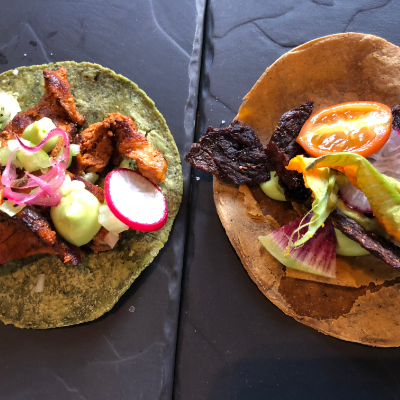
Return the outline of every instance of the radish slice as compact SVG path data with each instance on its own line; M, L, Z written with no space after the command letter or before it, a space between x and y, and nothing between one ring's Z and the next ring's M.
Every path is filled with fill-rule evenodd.
M122 168L114 170L108 174L105 180L105 196L107 204L114 215L121 221L133 229L144 232L151 232L161 229L165 224L167 220L168 214L167 202L165 196L159 188L138 172L128 169Z
M353 209L362 213L373 213L371 208L368 200L364 193L358 189L353 185L349 182L340 188L339 195L340 197L347 206Z
M328 220L325 222L324 227L320 227L312 237L302 245L297 247L289 247L289 242L292 235L302 222L302 218L299 218L273 232L267 236L260 236L259 239L265 248L278 260L287 267L331 278L336 278L336 237L332 223ZM307 232L307 228L305 227L300 230L299 239ZM309 222L312 214L309 214L302 223Z
M377 152L369 157L368 156L368 160L379 172L400 181L400 131L396 129L392 129L391 133L388 140L384 146Z

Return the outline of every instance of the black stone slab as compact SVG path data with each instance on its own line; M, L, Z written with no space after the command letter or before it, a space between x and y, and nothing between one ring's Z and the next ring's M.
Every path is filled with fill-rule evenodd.
M187 250L185 258L184 281L176 368L174 398L182 399L397 399L400 392L400 349L378 349L346 342L326 336L287 317L263 296L248 276L224 232L214 207L211 176L195 170L192 182L192 198ZM236 114L242 99L266 68L281 55L293 47L318 37L339 32L352 31L376 34L400 46L400 31L397 26L397 16L400 12L400 3L393 1L363 1L325 0L303 1L211 0L208 6L205 51L197 137L204 133L207 126L227 126Z
M74 327L45 331L31 331L0 325L0 399L171 399L181 281L182 263L188 201L190 169L184 164L185 197L168 243L155 260L141 275L112 311L95 322ZM153 100L165 118L174 136L181 154L185 153L193 137L200 55L200 44L204 6L202 0L174 0L173 4L162 0L112 1L16 1L0 0L1 29L0 40L0 72L24 65L30 65L62 60L89 61L108 67L136 82Z

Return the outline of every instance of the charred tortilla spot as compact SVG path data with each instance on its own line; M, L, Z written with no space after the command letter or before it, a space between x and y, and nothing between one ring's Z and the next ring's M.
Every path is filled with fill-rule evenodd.
M358 298L366 293L367 287L356 288L344 287L297 279L295 278L283 277L280 282L279 292L290 307L296 314L302 317L311 317L319 320L330 319L336 319L349 312Z
M350 312L353 306L360 306L360 304L355 304L357 300L360 296L364 296L368 292L374 293L385 287L393 286L399 283L400 278L377 285L372 284L358 288L333 285L310 281L287 277L283 277L280 282L279 292L290 307L296 314L302 317L310 317L319 320L332 319L336 319Z
M305 187L302 174L295 171L287 171L286 167L291 159L298 155L303 155L307 153L296 141L302 127L306 121L311 115L313 108L313 102L309 101L283 114L279 121L269 142L266 149L267 161L267 166L270 171L276 171L279 178L279 184L283 187L286 200L300 203L304 203L311 196L311 191Z
M227 128L220 129L208 128L204 136L196 143L192 144L190 149L184 159L196 168L210 173L217 177L222 182L233 184L258 184L269 180L269 172L266 166L267 157L259 139L250 126L242 125L237 121L233 121L231 125Z

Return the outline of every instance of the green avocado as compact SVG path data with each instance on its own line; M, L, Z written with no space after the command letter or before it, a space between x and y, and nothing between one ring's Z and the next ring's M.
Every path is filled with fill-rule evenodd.
M48 132L56 128L56 126L51 119L45 117L27 126L24 131L22 137L27 140L31 141L35 145L39 144L44 138ZM51 151L56 145L58 141L58 137L53 137L44 145L42 149L47 153Z
M77 246L81 246L90 242L100 229L101 225L98 221L100 203L94 195L83 188L78 190L73 189L61 199L60 204L51 208L51 217L58 233L69 242Z
M264 193L269 197L275 200L283 201L287 201L286 200L282 187L279 184L279 179L275 171L271 171L271 177L269 181L261 183L260 186Z
M359 244L345 236L343 233L335 228L335 232L337 241L336 253L343 256L360 256L369 254L370 253L366 250Z

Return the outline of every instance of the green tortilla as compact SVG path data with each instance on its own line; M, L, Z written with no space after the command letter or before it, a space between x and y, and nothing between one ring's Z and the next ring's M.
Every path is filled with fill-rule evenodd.
M62 66L67 68L68 78L78 111L86 117L87 121L83 129L92 124L103 120L108 113L115 112L132 117L138 130L146 135L148 140L163 154L168 163L167 179L159 185L167 199L169 214L167 223L161 230L151 233L144 233L132 230L127 233L117 247L112 250L97 254L88 251L86 256L78 266L63 264L56 256L40 255L6 263L0 267L0 320L7 324L13 324L17 327L43 329L72 325L94 320L110 310L138 276L152 261L167 241L172 225L180 206L183 189L181 164L177 147L163 117L156 108L154 104L137 85L120 75L99 65L87 63L63 62L52 64L18 68L18 74L8 71L0 75L0 89L16 96L23 111L37 104L44 92L43 68L57 70ZM33 289L37 283L39 274L45 274L44 291L36 294Z

